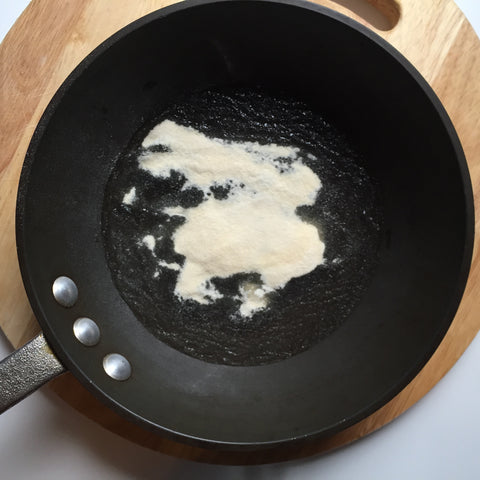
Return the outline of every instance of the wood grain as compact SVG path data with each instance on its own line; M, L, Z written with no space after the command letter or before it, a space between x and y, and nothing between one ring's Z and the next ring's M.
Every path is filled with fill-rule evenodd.
M2 123L0 143L0 326L15 347L23 344L40 330L31 311L24 291L17 263L14 230L16 191L21 167L31 136L44 109L60 84L85 55L116 31L139 17L173 2L166 0L115 0L33 0L8 34L0 47L0 116ZM352 17L376 31L407 57L428 81L442 101L456 128L467 158L474 190L476 212L480 211L480 69L480 42L466 19L452 0L435 0L428 2L417 0L367 0L371 4L378 7L388 20L387 26L368 22L369 14L360 17L362 10L356 0L320 0L316 2ZM416 378L393 400L368 418L340 433L322 441L300 446L254 453L220 452L185 446L159 437L125 421L98 402L69 373L51 382L51 388L70 405L105 427L137 443L168 454L199 461L232 464L247 464L279 461L320 453L349 443L371 432L394 419L426 394L456 362L480 328L480 260L479 255L480 219L476 216L476 238L471 272L460 308L445 338L432 358Z

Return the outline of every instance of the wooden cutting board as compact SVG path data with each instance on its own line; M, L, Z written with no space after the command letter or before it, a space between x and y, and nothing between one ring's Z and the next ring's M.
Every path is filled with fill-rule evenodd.
M16 348L40 331L24 292L17 262L14 232L14 217L17 186L21 167L31 136L42 113L56 90L71 71L87 54L105 39L130 22L152 11L174 2L167 0L33 0L0 45L0 120L0 326ZM473 185L477 215L480 207L480 41L461 12L452 0L337 0L318 0L317 2L352 17L378 33L408 58L423 75L441 99L455 126L466 154ZM398 416L426 394L454 364L480 329L480 220L477 216L473 263L464 297L452 326L435 354L416 378L393 400L368 418L331 438L294 448L269 450L258 453L218 452L186 446L165 440L125 421L99 403L68 373L50 383L50 388L76 409L108 429L142 445L168 454L204 462L247 464L280 461L319 453L351 442L379 428Z

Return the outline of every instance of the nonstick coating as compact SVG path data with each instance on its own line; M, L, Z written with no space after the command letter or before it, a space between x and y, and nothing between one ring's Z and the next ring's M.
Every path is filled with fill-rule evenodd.
M17 213L17 242L21 269L29 299L46 336L58 357L88 389L117 411L138 423L181 441L221 448L257 448L331 434L365 417L393 397L417 374L440 342L454 316L466 282L473 244L473 210L472 193L464 155L451 123L435 95L410 64L376 35L346 18L321 7L304 2L236 1L204 2L184 2L144 17L107 40L73 72L50 103L33 137L21 176ZM367 161L367 172L379 182L383 203L385 229L379 252L379 264L366 294L343 325L311 349L283 361L261 366L231 366L208 363L185 355L154 338L137 320L116 289L106 262L101 230L101 212L105 187L116 161L136 131L183 95L208 88L230 85L259 85L267 91L282 90L316 110L352 140ZM69 310L56 305L51 293L52 281L60 275L68 275L79 285L79 302ZM95 319L103 334L97 347L84 347L72 336L72 322L81 315ZM107 377L102 368L102 358L113 351L127 356L134 372L129 380L120 383Z

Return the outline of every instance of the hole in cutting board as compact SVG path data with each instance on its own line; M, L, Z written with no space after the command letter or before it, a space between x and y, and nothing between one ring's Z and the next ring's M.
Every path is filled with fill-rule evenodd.
M400 16L400 5L394 0L330 0L334 3L346 8L376 29L384 31L392 30L398 23Z

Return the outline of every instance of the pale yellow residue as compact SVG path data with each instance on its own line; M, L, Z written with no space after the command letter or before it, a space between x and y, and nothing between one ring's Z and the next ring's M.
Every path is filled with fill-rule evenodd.
M124 195L123 199L123 203L131 206L136 199L136 189L137 188L133 187Z
M147 152L139 158L139 167L158 177L168 178L172 170L181 173L187 180L184 188L194 187L203 191L205 201L193 208L172 207L164 209L165 214L183 216L186 222L176 230L173 238L175 251L185 257L185 263L179 269L175 292L181 299L191 299L203 304L210 303L223 296L210 281L216 277L225 278L237 273L256 273L260 275L261 284L243 284L237 297L241 302L239 313L247 318L268 306L268 293L281 288L291 279L309 273L323 262L324 245L315 226L305 222L295 214L300 205L313 205L321 185L320 178L302 162L297 148L272 144L263 145L253 142L231 142L210 138L192 128L181 126L167 120L156 126L143 141L143 148L159 145L166 147L166 152ZM219 186L229 189L227 199L215 200L210 188Z
M147 235L143 237L142 242L147 248L153 252L154 252L156 241L153 235Z
M160 260L158 263L159 266L162 266L169 269L178 271L181 270L181 266L177 263L173 262L171 263L165 262L167 261Z
M240 314L245 317L251 317L254 312L262 310L268 306L268 299L266 294L271 292L274 289L267 286L249 282L246 282L240 285L240 296L238 297L241 301Z

